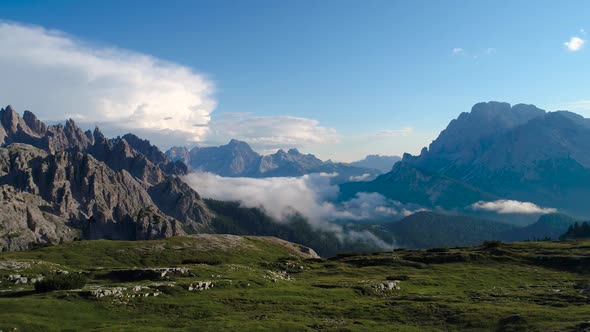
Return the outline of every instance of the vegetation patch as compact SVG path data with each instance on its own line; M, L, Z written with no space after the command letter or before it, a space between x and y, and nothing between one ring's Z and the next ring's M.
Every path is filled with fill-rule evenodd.
M84 275L80 273L69 273L67 274L59 274L53 275L46 277L42 280L35 283L35 290L38 292L46 292L62 290L79 289L85 286L89 279Z

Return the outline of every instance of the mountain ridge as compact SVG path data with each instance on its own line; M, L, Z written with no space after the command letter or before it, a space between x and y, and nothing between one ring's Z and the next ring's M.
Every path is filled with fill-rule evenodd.
M44 125L32 112L26 111L21 118L10 105L0 110L0 182L4 203L0 208L0 247L9 250L24 249L34 244L53 243L77 238L98 239L152 239L184 234L208 227L213 215L196 192L176 177L186 173L184 165L172 162L157 148L133 135L108 139L97 129L84 132L70 119L63 125Z
M166 151L166 156L173 161L182 161L193 170L204 171L227 177L251 177L255 178L274 177L294 177L312 173L338 173L334 181L344 182L359 177L370 179L381 173L380 170L356 166L351 164L323 161L311 154L304 154L295 149L284 150L280 149L273 154L261 155L256 152L245 142L233 139L226 145L207 147L195 147L190 150L185 147L174 147Z
M507 103L489 102L475 104L470 113L462 113L447 126L434 141L416 157L406 153L391 171L366 184L343 184L344 191L367 191L388 193L388 186L379 183L388 178L407 177L409 186L424 192L430 188L423 187L421 173L437 174L442 179L449 179L473 188L497 198L529 202L542 206L561 209L566 213L578 216L588 216L584 198L590 194L590 121L574 113L565 111L547 112L532 105L519 104L512 106ZM436 182L443 190L433 193L436 198L452 197L465 191L454 192ZM469 200L458 200L446 208L464 209L475 201ZM398 201L398 195L391 193L387 197ZM400 169L407 171L400 175Z

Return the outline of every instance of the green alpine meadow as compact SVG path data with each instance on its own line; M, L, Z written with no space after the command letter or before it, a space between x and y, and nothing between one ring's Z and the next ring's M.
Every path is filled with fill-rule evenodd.
M190 331L249 330L266 331L479 331L483 330L506 331L582 331L590 326L588 319L590 300L590 241L500 243L490 241L478 246L419 250L400 249L368 254L349 253L322 259L308 248L270 237L244 237L225 235L205 235L149 241L81 241L0 255L1 290L0 301L0 328L5 331L72 331L81 330L104 331L163 331L175 329ZM83 276L85 283L64 289L38 291L30 280L41 276L63 278L73 275ZM29 282L18 282L26 277Z

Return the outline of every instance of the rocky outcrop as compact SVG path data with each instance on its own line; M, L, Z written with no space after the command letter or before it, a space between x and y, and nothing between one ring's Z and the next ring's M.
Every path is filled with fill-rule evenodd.
M72 240L76 238L99 239L146 240L186 234L185 230L192 232L206 228L212 217L205 204L197 193L174 175L186 172L179 168L171 171L175 166L160 150L133 135L122 138L108 139L98 130L83 132L73 121L68 120L65 125L47 126L27 111L22 119L10 106L0 111L2 126L0 130L5 144L0 149L0 191L3 201L0 219L0 248L8 250L24 249L34 244L53 243Z
M155 165L159 165L164 172L168 174L183 175L189 171L184 161L172 160L167 157L165 153L152 144L147 140L142 139L133 134L126 134L121 138L124 140L136 151L146 158Z
M191 189L188 185L178 178L174 177L161 182L156 185L149 187L148 192L159 209L168 215L180 220L184 226L190 228L193 232L200 230L207 229L211 221L212 215L209 211L206 205L197 192Z
M386 292L397 291L401 290L401 288L399 284L401 282L398 280L392 280L394 281L389 281L375 285L374 288L377 292L382 292L380 293Z
M200 291L207 290L214 287L214 284L210 281L197 281L188 285L187 288L188 291Z
M52 208L49 204L37 195L19 191L15 188L8 185L0 185L0 249L4 251L7 250L20 250L28 248L33 244L56 243L64 241L70 241L81 237L81 231L70 226L70 222L65 218L60 217L50 212Z
M155 208L153 207L148 207L140 210L135 218L134 223L136 227L135 232L135 240L151 240L185 234L179 221L164 214Z

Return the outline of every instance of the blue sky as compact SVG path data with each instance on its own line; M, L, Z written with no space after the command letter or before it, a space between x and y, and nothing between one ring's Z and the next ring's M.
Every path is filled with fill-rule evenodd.
M229 133L251 142L260 151L270 151L284 145L338 160L353 160L369 153L389 154L416 153L431 141L454 118L477 102L490 100L531 103L548 110L569 108L586 116L590 115L588 84L590 73L588 44L570 50L564 43L575 37L584 42L590 29L590 1L253 1L5 1L0 2L0 19L22 26L58 30L78 45L89 45L94 50L117 48L151 56L189 69L212 86L210 100L202 112L211 117L198 125L211 128L194 140L202 144L216 144L226 139ZM55 120L71 114L62 110L68 107L41 96L45 110L30 109L45 118ZM17 108L32 108L25 95L3 89L0 93L0 104L14 103ZM136 131L152 137L153 126L142 123ZM23 71L35 77L31 66L23 64ZM57 81L62 81L60 72L50 71ZM29 99L35 99L40 88L29 93ZM98 121L80 114L80 120ZM160 142L163 148L175 142ZM153 140L159 143L160 136L153 134ZM170 97L165 101L171 105L175 100ZM80 95L92 94L84 89ZM148 118L149 110L140 114ZM279 128L274 131L263 126ZM14 68L14 76L21 74Z

